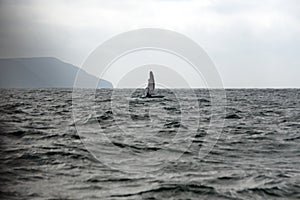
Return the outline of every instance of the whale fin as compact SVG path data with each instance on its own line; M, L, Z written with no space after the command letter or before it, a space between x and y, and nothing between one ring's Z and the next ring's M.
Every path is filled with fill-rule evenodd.
M155 84L153 72L151 70L150 72L150 76L148 80L148 92L150 95L153 94L155 88Z

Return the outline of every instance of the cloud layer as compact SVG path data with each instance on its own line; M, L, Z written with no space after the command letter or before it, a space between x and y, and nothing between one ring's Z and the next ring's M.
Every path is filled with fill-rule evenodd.
M184 34L200 44L207 52L214 61L222 77L226 87L300 87L300 80L298 76L300 72L300 59L297 54L300 50L300 13L300 2L296 0L257 0L249 1L227 0L169 0L127 1L122 0L108 1L89 0L85 1L58 0L48 1L7 1L0 2L0 57L16 57L53 56L76 65L81 65L91 51L104 41L117 34L134 29L147 27L164 28L176 31Z

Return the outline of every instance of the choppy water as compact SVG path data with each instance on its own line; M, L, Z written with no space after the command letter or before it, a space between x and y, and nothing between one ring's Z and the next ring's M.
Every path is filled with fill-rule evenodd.
M163 90L157 91L167 97L160 99L141 99L137 97L142 91L137 91L129 98L125 95L133 92L129 90L119 90L113 96L109 90L98 90L92 106L83 101L93 97L93 91L82 91L83 99L77 104L72 106L72 90L49 89L45 90L14 90L0 90L0 118L1 144L0 163L1 199L8 199L300 199L300 89L266 89L226 90L227 99L226 114L222 134L209 154L202 158L198 153L205 144L210 129L209 122L215 113L211 109L211 100L206 90L196 90L197 97L190 96L190 90L177 90L179 97L171 91ZM183 136L188 135L195 130L195 135L187 141ZM75 123L72 116L74 110L78 113ZM109 142L101 140L100 135L105 135ZM94 151L93 156L83 143L87 144L87 148ZM177 139L173 140L177 133L181 133ZM223 127L214 127L219 130ZM79 135L76 130L82 131ZM186 144L190 142L186 150Z

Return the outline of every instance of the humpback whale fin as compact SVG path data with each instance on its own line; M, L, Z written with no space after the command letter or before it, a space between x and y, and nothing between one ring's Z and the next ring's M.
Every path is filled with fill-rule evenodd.
M153 93L155 88L155 84L153 72L151 70L150 73L150 79L149 77L148 82L149 94L152 95Z
M150 76L148 80L148 84L146 88L145 89L145 95L140 98L164 98L164 96L160 95L153 95L155 87L155 85L154 76L152 71L150 71Z
M154 72L150 71L150 76L148 80L148 85L145 90L145 96L147 97L151 97L151 95L152 95L155 88L155 85L153 73Z

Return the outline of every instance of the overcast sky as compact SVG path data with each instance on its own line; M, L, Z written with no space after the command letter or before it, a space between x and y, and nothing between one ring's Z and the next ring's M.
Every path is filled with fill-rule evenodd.
M75 65L80 66L94 49L106 40L117 34L137 28L165 28L184 34L202 46L214 62L223 80L225 87L300 87L300 0L294 0L189 0L138 0L134 1L120 0L93 0L53 0L49 1L43 0L28 1L0 0L0 57L29 57L52 56Z

